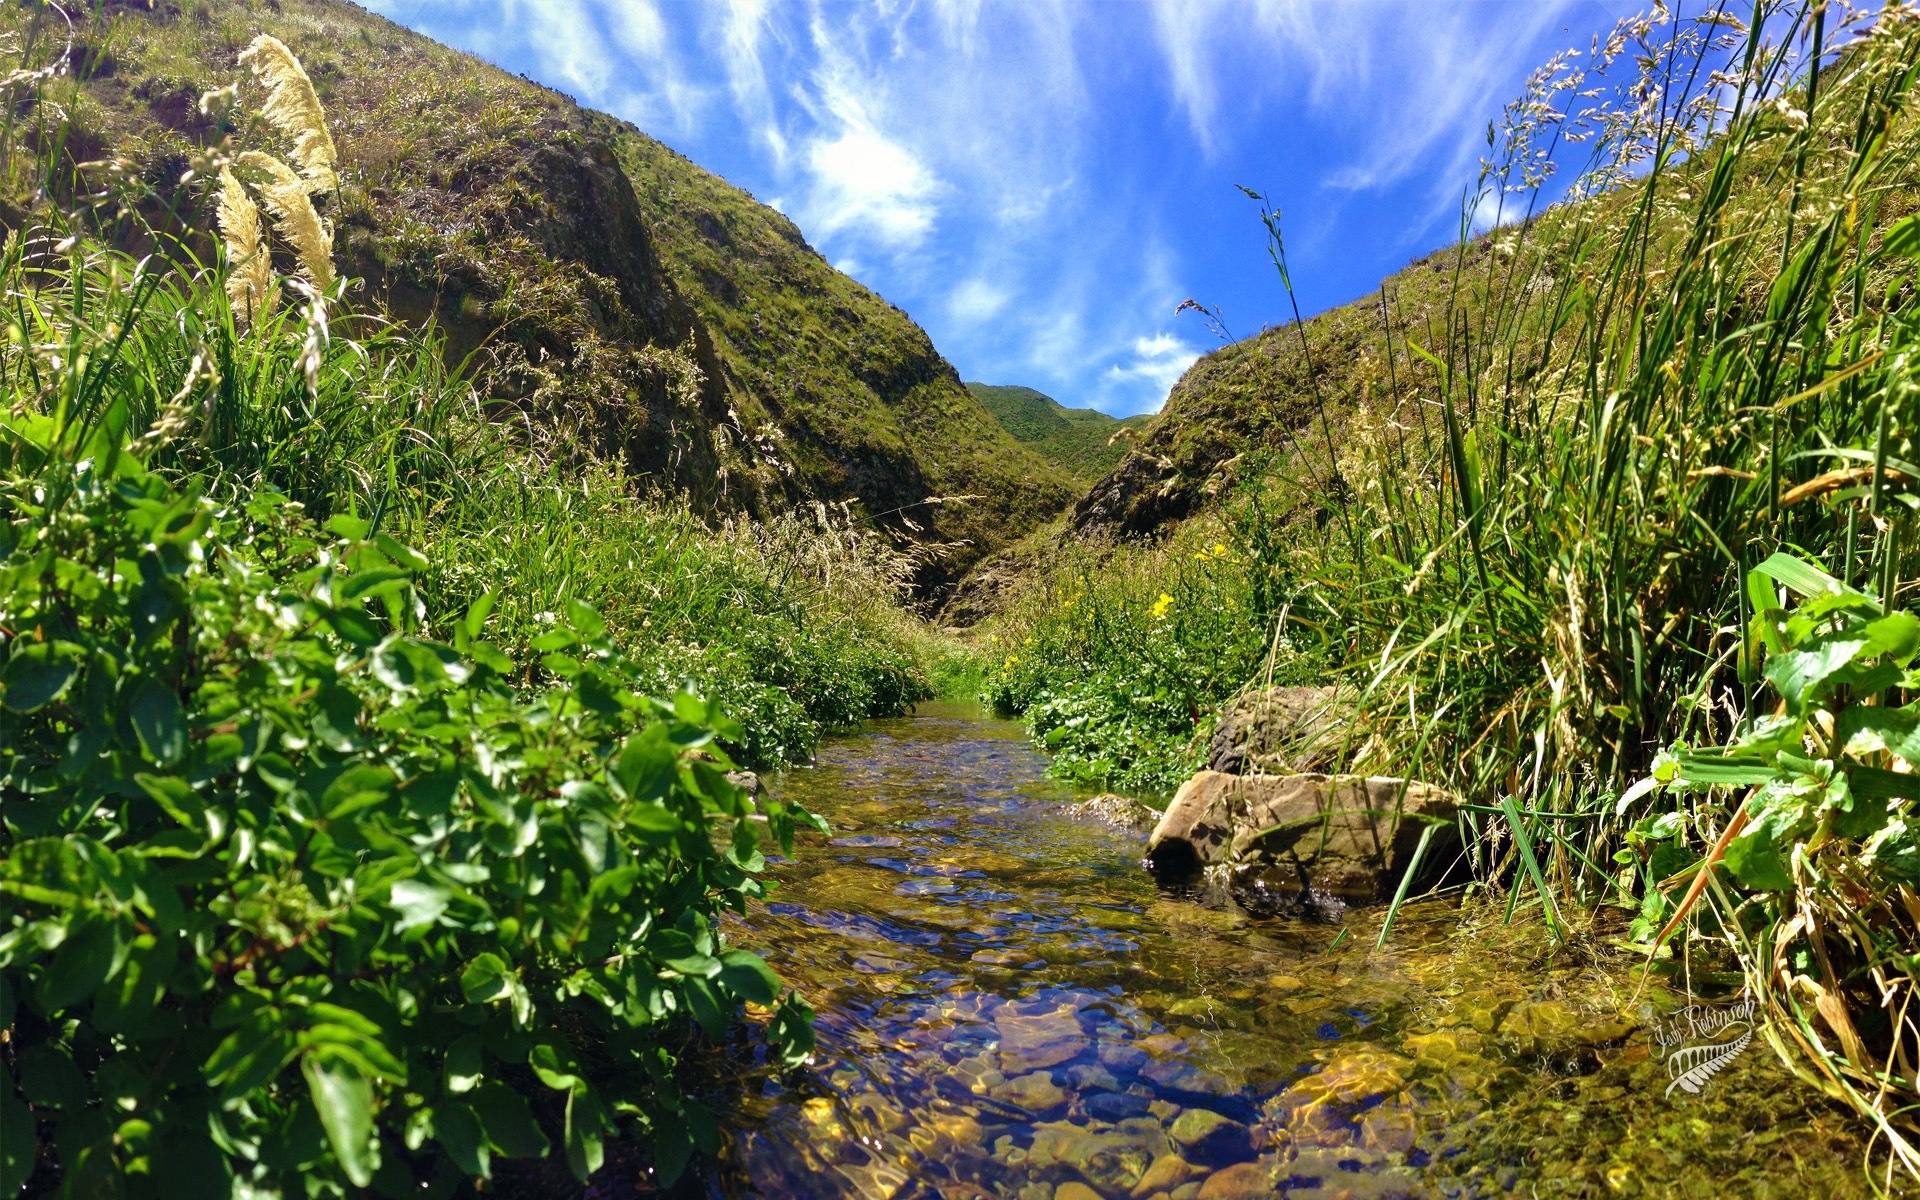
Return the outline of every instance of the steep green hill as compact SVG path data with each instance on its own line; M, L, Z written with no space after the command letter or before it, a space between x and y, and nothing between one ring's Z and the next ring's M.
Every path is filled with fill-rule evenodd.
M1014 385L993 385L971 382L966 385L1007 432L1030 449L1086 484L1113 470L1126 455L1129 435L1122 435L1121 430L1143 430L1153 420L1149 414L1118 419L1097 410L1068 408L1035 389Z
M806 502L848 503L921 551L920 592L939 596L971 561L1059 510L1071 499L1067 477L1006 435L906 314L828 265L788 219L626 124L338 0L252 0L217 5L116 5L78 21L73 60L85 82L67 152L74 161L119 159L162 191L150 220L184 233L195 253L210 255L206 158L235 127L201 111L200 96L237 78L236 54L260 31L282 38L304 61L330 117L342 159L342 188L330 208L342 270L366 282L350 303L443 331L450 360L472 358L482 400L556 461L598 459L623 465L637 489L684 497L698 512L768 515ZM59 43L67 31L40 6L7 6L0 27ZM3 215L15 226L30 197L13 194Z

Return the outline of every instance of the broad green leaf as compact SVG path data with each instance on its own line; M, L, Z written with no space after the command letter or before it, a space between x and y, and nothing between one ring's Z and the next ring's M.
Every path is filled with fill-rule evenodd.
M741 950L730 950L721 955L720 981L738 997L758 1004L771 1005L778 997L781 987L779 978L759 955Z
M39 983L39 1003L48 1014L57 1013L85 1001L104 983L124 949L118 921L99 913L82 913L72 919L66 939L60 943Z
M510 972L503 960L491 952L479 954L470 962L461 975L461 987L466 999L472 1003L489 1003L506 997L509 993Z
M1822 683L1848 666L1868 646L1868 638L1856 633L1844 636L1836 635L1817 640L1806 649L1798 649L1771 656L1765 667L1765 676L1787 703L1790 712L1803 712L1808 705L1818 702Z
M605 621L594 608L578 600L569 598L566 607L569 621L575 630L589 639L598 637L606 631Z
M394 926L395 932L403 932L414 927L430 925L436 922L447 907L452 893L446 888L417 879L403 879L392 885L389 902L401 918Z
M1920 618L1906 611L1896 611L1869 623L1861 631L1869 639L1867 653L1888 655L1899 665L1904 666L1911 662L1920 648Z
M654 1119L652 1143L654 1163L661 1184L669 1188L679 1179L689 1162L693 1151L692 1139L684 1123L674 1113L661 1113Z
M192 786L187 780L172 776L160 776L143 772L135 775L135 782L168 816L186 829L197 830L203 826L206 810Z
M411 577L411 571L400 568L378 568L357 572L346 580L335 583L334 594L337 603L344 604L357 600L370 599L386 590L390 590L404 585Z
M487 591L471 603L463 621L465 631L470 639L478 639L484 629L486 620L495 605L495 594Z
M76 679L86 656L84 649L72 643L53 641L19 645L0 671L0 690L5 708L22 713L34 712L60 699Z
M1920 214L1913 214L1898 220L1882 234L1879 255L1885 256L1915 258L1920 256Z
M565 1116L565 1140L568 1163L576 1178L585 1183L604 1163L604 1134L610 1131L610 1123L597 1094L590 1085L582 1083L569 1093Z
M381 641L381 631L365 612L349 607L320 606L323 618L336 634L346 641L360 647L370 647Z
M328 820L334 820L386 800L391 793L396 781L393 771L383 765L364 764L348 768L334 779L320 797L319 804Z
M323 528L349 541L359 541L365 538L370 527L370 522L356 516L342 513L334 515L325 522Z
M187 742L187 723L185 711L175 689L148 675L135 686L129 707L129 715L141 745L150 759L164 767L176 762L185 754Z
M542 1083L553 1090L564 1091L584 1085L579 1066L573 1059L571 1052L549 1040L536 1045L529 1054L528 1063Z
M361 710L360 700L349 690L333 683L319 688L314 697L311 713L312 728L323 744L336 751L344 753L353 751L358 745L358 727Z
M487 668L502 676L512 675L516 669L513 660L498 648L487 642L475 642L471 647L469 653L474 663Z
M479 1082L482 1075L482 1041L479 1035L471 1034L455 1039L449 1047L445 1058L443 1071L445 1084L449 1092L457 1094L469 1091Z
M1752 569L1754 573L1770 577L1799 595L1809 597L1827 593L1852 591L1837 579L1806 560L1781 552L1776 552Z
M1761 824L1751 825L1729 843L1724 859L1728 868L1743 886L1757 890L1782 891L1793 886L1785 862L1773 839L1772 831Z
M1920 767L1920 703L1900 708L1850 705L1840 714L1836 726L1836 739L1846 753L1858 756L1883 751L1893 753Z
M724 1037L728 1023L733 1013L733 1005L725 1000L705 977L689 974L681 982L682 991L696 1020L708 1037L717 1041Z
M27 1100L37 1106L61 1110L77 1110L85 1105L89 1094L86 1081L66 1050L46 1042L24 1048L19 1057L20 1087Z
M1863 860L1892 877L1911 886L1920 885L1920 831L1903 819L1897 819L1888 822L1864 847Z
M435 1106L433 1114L433 1135L461 1171L470 1176L490 1178L492 1152L478 1118L471 1107L460 1101L446 1101Z
M37 1138L35 1117L25 1104L15 1097L13 1087L0 1080L0 1197L10 1198L18 1195L25 1186L36 1165Z
M517 1092L499 1081L489 1080L474 1088L468 1101L490 1143L496 1151L510 1158L535 1158L546 1154L549 1142L534 1121L526 1099Z
M371 1084L358 1068L330 1048L322 1046L308 1052L302 1058L302 1071L308 1082L312 1102L343 1171L356 1186L365 1187L370 1183L379 1155L373 1139L373 1100Z

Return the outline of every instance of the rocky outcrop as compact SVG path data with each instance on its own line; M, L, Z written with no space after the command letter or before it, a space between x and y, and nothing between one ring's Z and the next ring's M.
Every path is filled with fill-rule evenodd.
M1323 768L1337 751L1345 731L1346 712L1332 687L1282 687L1250 691L1229 702L1221 711L1210 746L1208 769L1231 775L1286 774Z
M1065 806L1063 810L1068 816L1100 823L1120 831L1142 836L1153 830L1161 818L1161 814L1138 800L1108 792L1085 801Z
M1181 787L1148 840L1147 859L1156 871L1175 876L1215 865L1231 866L1238 886L1280 896L1362 903L1385 899L1412 865L1414 850L1429 823L1439 827L1420 866L1422 875L1437 877L1456 856L1458 840L1454 818L1458 802L1452 794L1430 785L1401 779L1319 774L1238 776L1202 770Z

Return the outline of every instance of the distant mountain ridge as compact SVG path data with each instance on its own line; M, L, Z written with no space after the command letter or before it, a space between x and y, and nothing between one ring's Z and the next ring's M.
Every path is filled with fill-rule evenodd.
M1011 436L1044 458L1063 469L1084 485L1090 483L1116 468L1129 448L1130 436L1119 436L1122 430L1143 430L1154 419L1148 414L1119 419L1097 410L1068 408L1043 393L1029 387L968 382L967 387Z

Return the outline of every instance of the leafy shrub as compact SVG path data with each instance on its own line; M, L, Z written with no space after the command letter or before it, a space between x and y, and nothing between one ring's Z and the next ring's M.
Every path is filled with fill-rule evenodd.
M1277 684L1312 679L1317 664L1277 635L1278 613L1266 611L1265 566L1241 524L1191 529L1168 547L1121 549L1109 556L1067 559L1024 593L1008 613L993 624L991 638L1007 652L985 681L984 698L997 712L1023 716L1034 737L1053 755L1052 772L1078 782L1150 794L1172 791L1203 762L1216 707L1270 669Z
M805 812L733 788L717 739L741 740L741 729L700 698L649 699L650 675L618 651L598 613L577 603L533 642L543 684L516 692L513 660L486 640L489 600L476 603L445 645L423 632L416 552L349 515L318 528L271 491L223 508L170 485L120 449L118 409L92 425L31 416L6 419L0 476L0 894L0 1026L12 1029L3 1053L22 1094L0 1085L0 1194L14 1195L31 1176L73 1195L331 1194L370 1184L385 1195L442 1194L499 1158L541 1156L555 1143L581 1178L600 1165L603 1140L623 1125L645 1130L664 1178L716 1140L711 1118L673 1084L676 1053L695 1029L717 1039L743 1002L774 1006L779 982L756 956L726 948L714 919L761 893L758 816L784 849ZM807 1007L790 995L767 1025L774 1052L791 1063L811 1046Z

